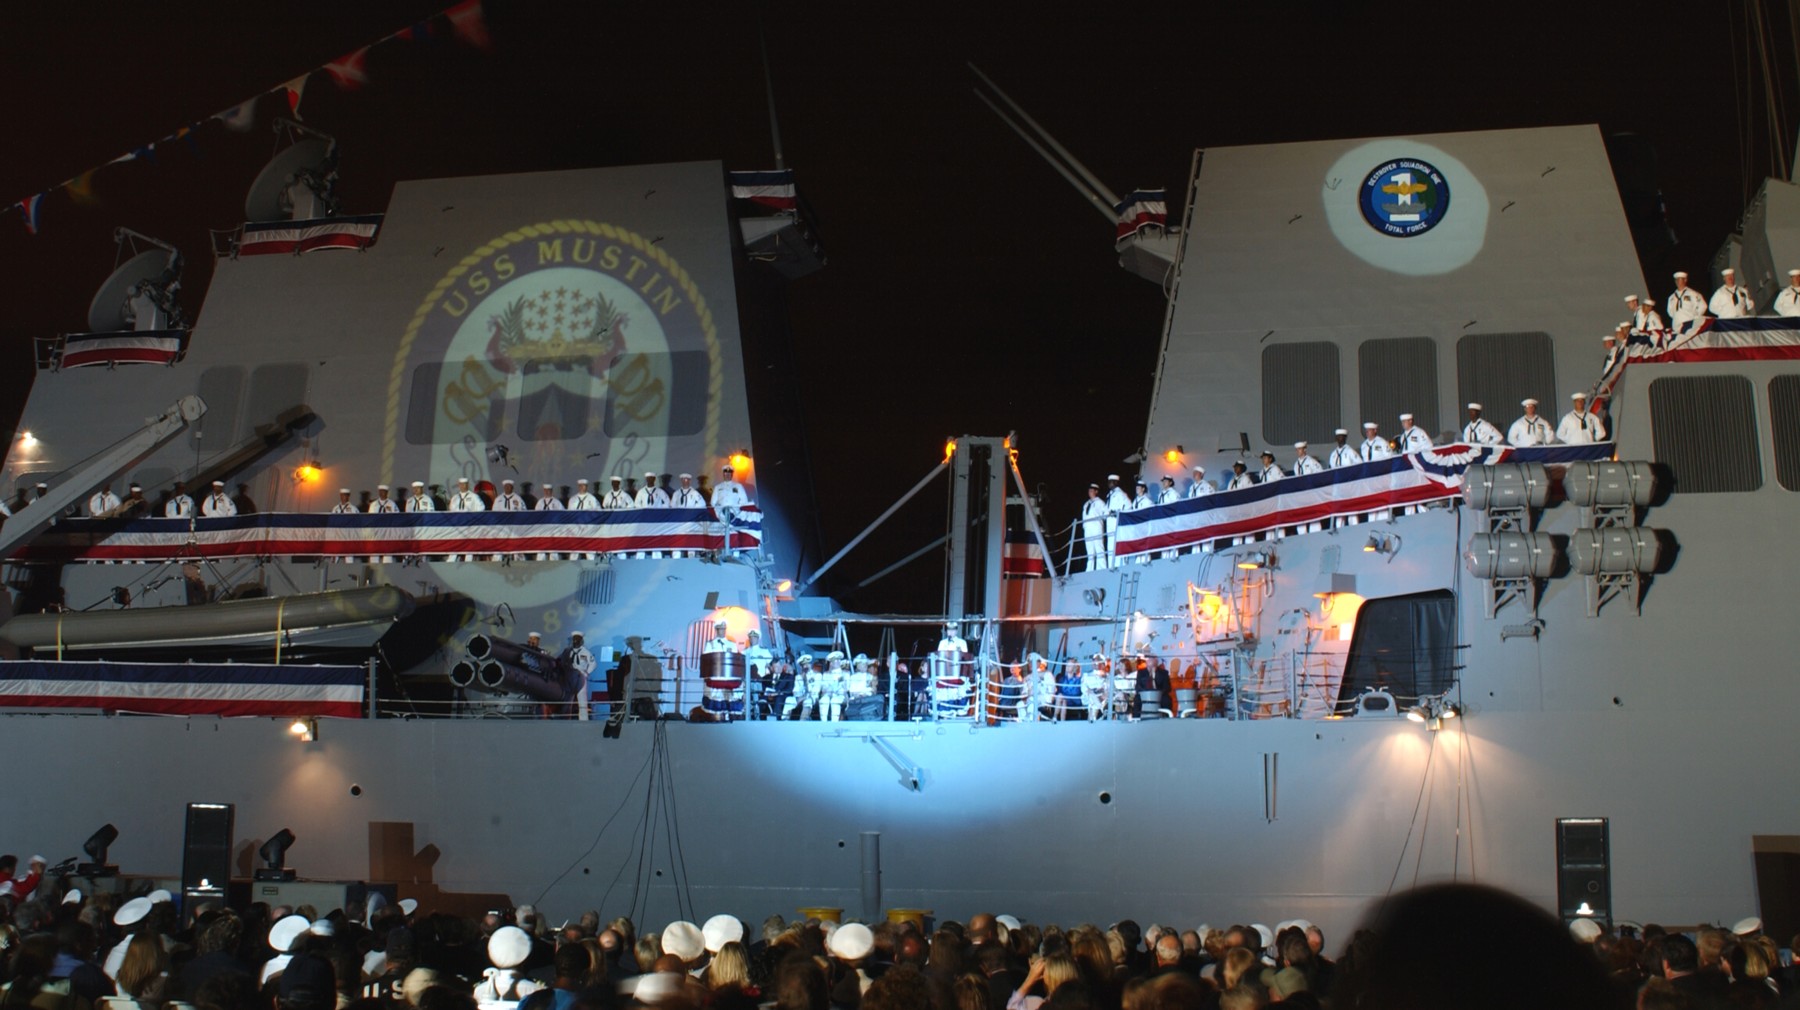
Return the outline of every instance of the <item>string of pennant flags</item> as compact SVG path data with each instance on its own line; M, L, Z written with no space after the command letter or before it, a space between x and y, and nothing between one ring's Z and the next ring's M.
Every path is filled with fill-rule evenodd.
M207 123L215 120L228 129L242 133L254 127L257 103L268 95L279 94L285 97L288 114L299 120L300 108L309 79L315 74L323 71L341 91L354 91L369 83L366 61L371 50L395 41L425 41L434 37L446 26L457 40L485 52L493 45L486 24L482 0L461 0L447 8L248 98L228 108L181 127L168 134L86 170L43 191L12 202L1 211L19 214L29 235L39 234L44 198L61 189L77 206L97 203L93 188L94 174L107 167L134 161L154 162L157 146L179 141L194 145L196 132Z

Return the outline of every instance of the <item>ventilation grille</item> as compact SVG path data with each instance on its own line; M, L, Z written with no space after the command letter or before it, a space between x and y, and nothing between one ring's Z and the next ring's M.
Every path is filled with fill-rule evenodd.
M1673 478L1672 493L1748 492L1759 489L1762 483L1752 383L1741 375L1655 379L1648 388L1656 461L1668 467Z
M1374 421L1380 424L1383 433L1391 438L1399 429L1398 414L1413 413L1416 425L1436 438L1440 434L1437 383L1436 345L1431 338L1423 337L1377 339L1364 342L1359 349L1359 401L1364 415L1356 422Z
M1336 345L1324 341L1273 345L1265 348L1262 357L1263 437L1271 445L1286 445L1303 440L1326 443L1330 432L1341 424L1339 357Z

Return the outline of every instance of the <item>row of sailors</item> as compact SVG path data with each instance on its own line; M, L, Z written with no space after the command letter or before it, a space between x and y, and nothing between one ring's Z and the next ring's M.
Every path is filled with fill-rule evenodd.
M1675 289L1667 299L1666 306L1670 324L1676 328L1709 314L1718 318L1743 318L1755 315L1757 305L1748 290L1737 283L1735 268L1721 270L1723 282L1709 299L1688 286L1688 275L1684 270L1673 273ZM1648 302L1635 294L1624 299L1633 316L1629 324L1634 332L1651 333L1666 330L1663 320ZM1800 268L1787 271L1789 284L1776 295L1772 308L1775 315L1785 317L1800 316Z
M749 503L745 487L735 480L732 466L723 467L723 479L713 487L710 502L694 487L692 474L679 475L680 486L671 491L656 485L657 474L646 472L644 485L633 496L624 490L619 475L609 478L613 488L601 498L591 494L587 478L578 479L576 492L565 503L556 497L553 484L541 484L542 493L529 508L540 511L561 510L615 510L635 508L737 508ZM339 488L339 502L329 511L333 514L373 514L435 512L439 506L423 481L412 481L410 494L402 501L392 498L390 485L380 484L366 508L353 503L351 489ZM238 514L238 508L222 481L212 481L212 491L198 502L186 492L185 483L177 482L163 510L166 518L188 518L198 514L205 517L230 517ZM512 479L504 479L490 506L486 497L471 488L469 478L462 477L447 502L448 511L527 511L528 507ZM95 517L131 514L147 507L140 484L130 485L128 498L121 500L108 483L88 500L88 514ZM40 498L47 486L39 484Z
M1381 435L1377 421L1363 423L1364 438L1358 446L1350 446L1348 430L1339 428L1334 431L1335 444L1325 464L1310 453L1308 441L1295 442L1292 469L1283 469L1272 450L1261 452L1261 468L1253 473L1242 459L1234 462L1224 490L1241 490L1289 477L1306 475L1430 449L1434 442L1409 413L1402 413L1400 433L1392 440ZM1118 514L1212 494L1219 489L1206 479L1206 466L1195 463L1186 493L1177 490L1175 477L1164 474L1154 494L1145 478L1137 479L1135 495L1126 493L1117 474L1109 474L1104 494L1099 483L1090 483L1080 520L1089 569L1117 567L1116 544ZM1460 441L1468 445L1525 447L1561 444L1590 444L1606 441L1607 433L1603 418L1589 407L1585 392L1571 394L1572 407L1554 427L1536 411L1540 401L1529 397L1521 401L1524 414L1513 422L1505 436L1485 417L1482 403L1467 403L1468 420L1460 432Z

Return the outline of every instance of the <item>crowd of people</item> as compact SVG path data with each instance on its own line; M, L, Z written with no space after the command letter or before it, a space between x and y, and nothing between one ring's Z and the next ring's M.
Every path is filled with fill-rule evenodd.
M1658 1010L1794 1006L1798 979L1757 919L1684 933L1652 926L1611 929L1589 919L1567 928L1542 910L1504 892L1471 885L1438 885L1401 893L1383 902L1332 959L1320 928L1304 920L1220 927L1117 923L1063 927L989 913L933 924L914 912L871 924L770 916L754 932L728 913L642 933L630 919L590 911L557 925L528 905L473 920L380 897L341 909L206 905L184 915L166 891L125 899L43 885L38 880L0 880L1 1006L52 1010L619 1010L639 1007L702 1010L1243 1010L1279 1002L1299 1008L1522 1007L1636 1007Z

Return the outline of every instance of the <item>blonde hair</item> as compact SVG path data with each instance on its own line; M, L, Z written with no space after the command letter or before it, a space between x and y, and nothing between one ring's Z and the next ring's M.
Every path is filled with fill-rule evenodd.
M723 945L713 957L706 970L706 980L709 988L716 990L729 985L745 987L750 983L747 954L741 942L733 941Z
M1048 956L1045 961L1044 982L1047 996L1065 982L1074 981L1080 979L1080 970L1074 958L1061 952Z
M1242 947L1236 947L1229 950L1224 957L1220 972L1221 990L1235 987L1242 978L1257 962L1257 955L1249 949Z
M134 997L147 997L160 1000L162 983L169 963L168 957L159 937L147 931L140 931L132 936L116 977L119 989Z

